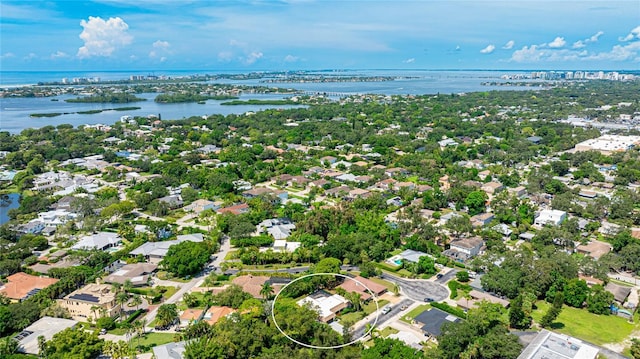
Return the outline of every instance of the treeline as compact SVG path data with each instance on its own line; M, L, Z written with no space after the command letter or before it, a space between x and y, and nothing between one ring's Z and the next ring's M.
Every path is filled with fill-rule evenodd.
M128 103L133 102L146 101L146 99L137 97L135 95L127 93L121 93L107 92L109 93L97 94L93 95L84 97L78 97L74 99L66 99L65 102L76 103Z
M203 95L194 92L186 93L165 93L157 95L154 101L160 103L179 103L196 102L200 102L208 100L226 100L237 99L239 96L229 95Z

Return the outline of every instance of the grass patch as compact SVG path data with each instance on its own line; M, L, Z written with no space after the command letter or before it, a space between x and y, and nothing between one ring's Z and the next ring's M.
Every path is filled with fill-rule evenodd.
M385 338L392 334L395 334L399 332L398 330L392 327L386 327L380 331L380 336Z
M165 286L166 290L163 294L163 297L165 300L168 299L175 294L178 290L178 288L177 287L169 286Z
M362 319L365 316L363 312L359 311L357 312L353 312L345 314L340 316L340 322L343 323L347 322L351 323L355 323Z
M607 343L617 343L622 341L631 334L639 325L630 323L624 318L612 315L607 316L603 315L597 315L590 313L585 309L580 309L569 307L565 305L557 319L552 325L551 329L562 333L600 345ZM532 314L533 319L539 322L550 306L547 302L543 301L536 302L537 308Z
M417 316L422 313L422 312L431 308L431 304L421 304L406 314L401 317L400 320L406 323L411 324L412 320Z
M169 343L174 341L174 333L157 333L147 333L140 337L140 346L148 346L152 347ZM137 345L137 338L131 341L134 341Z
M118 335L124 335L126 334L128 330L125 328L116 328L108 331L109 334Z
M363 306L363 310L366 315L373 313L376 309L376 304L374 301L370 301L370 302L366 304ZM387 300L378 300L378 304L379 308L382 308L390 302Z

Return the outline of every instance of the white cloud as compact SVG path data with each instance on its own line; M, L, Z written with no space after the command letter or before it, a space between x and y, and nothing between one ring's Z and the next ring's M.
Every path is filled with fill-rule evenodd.
M84 45L78 49L77 56L81 58L88 58L94 56L98 56L109 57L120 47L128 45L132 43L134 37L127 33L129 27L120 17L110 18L106 21L99 17L94 17L90 16L88 21L82 19L80 24L83 28L82 33L78 36L84 41Z
M495 50L495 47L492 43L481 50L480 49L480 53L486 54L490 54L491 53Z
M565 46L566 42L563 37L556 37L552 42L547 45L551 48L560 48Z
M151 58L155 58L162 55L169 53L170 42L158 40L152 44L153 49L149 53L149 57ZM163 61L162 58L161 61Z
M166 49L170 47L170 43L166 41L164 41L158 40L154 42L152 46L155 48Z
M455 51L461 51L461 48L458 44L455 49Z
M56 53L52 53L50 56L51 59L55 59L69 57L69 55L61 51L57 51Z
M160 62L165 62L167 58L163 56L163 57L160 58Z
M299 57L295 56L288 54L290 55L285 56L284 61L287 62L297 62L299 59Z
M599 31L595 34L593 35L588 39L584 41L589 42L596 42L600 39L598 38L604 34L604 32L603 31Z
M218 60L223 62L227 62L231 61L233 57L233 53L229 51L223 51L218 53Z
M637 27L631 30L630 33L623 38L619 38L620 41L630 41L634 39L640 39L640 26L637 26Z
M572 46L573 49L578 49L586 47L585 41L579 40L575 42L574 42Z
M409 58L405 60L403 60L403 63L410 64L415 62L415 58Z
M526 46L519 50L514 51L512 55L511 60L517 62L536 62L540 60L544 54L544 51L541 51L537 45L531 45L530 47Z
M15 57L15 54L10 52L6 52L8 53L5 53L1 55L0 54L0 59L4 59L11 58Z
M501 48L506 49L512 49L515 44L514 40L510 40Z
M245 64L249 65L254 63L259 59L263 57L263 53L258 51L259 52L254 52L256 51L252 52L247 56L246 56L244 60Z
M625 45L614 45L611 51L594 54L588 57L588 59L593 60L603 60L624 61L631 60L636 61L640 61L640 41L636 41Z
M23 58L23 59L27 60L31 60L38 57L37 56L35 53L29 53L28 55Z

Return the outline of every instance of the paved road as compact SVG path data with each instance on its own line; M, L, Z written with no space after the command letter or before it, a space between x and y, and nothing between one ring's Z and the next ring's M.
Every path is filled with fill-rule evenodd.
M182 285L180 289L164 302L163 304L168 304L175 303L182 299L183 295L189 291L205 278L209 273L201 272L190 281ZM218 257L209 265L215 267L219 267L222 262L226 256L230 249L230 242L228 237L224 237L221 246L219 253L214 254ZM146 315L147 324L149 324L156 318L158 306L151 311ZM148 326L146 330L151 330L152 328Z
M382 273L381 278L395 282L406 296L416 301L424 301L425 298L431 298L435 301L441 301L449 297L449 290L441 284L426 280L401 278L387 273Z
M401 308L406 305L408 307L415 302L410 299L405 299L396 304L388 304L393 306L390 312L386 314L382 314L382 308L380 308L378 320L375 326L380 327L384 323L391 319L398 314L403 311ZM370 315L368 320L356 323L357 327L352 334L352 338L357 339L362 337L366 333L367 329L367 324L373 325L376 319L375 312Z
M446 284L449 280L454 278L455 277L458 270L454 269L451 269L440 278L435 280L436 283L442 284Z

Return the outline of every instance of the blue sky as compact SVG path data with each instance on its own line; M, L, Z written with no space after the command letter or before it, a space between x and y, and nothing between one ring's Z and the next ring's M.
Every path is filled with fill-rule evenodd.
M241 71L313 69L528 69L640 70L640 1L528 0L476 1L324 1L320 0L248 1L164 0L22 1L0 0L0 70L64 71L125 70L237 70Z

